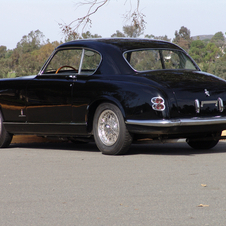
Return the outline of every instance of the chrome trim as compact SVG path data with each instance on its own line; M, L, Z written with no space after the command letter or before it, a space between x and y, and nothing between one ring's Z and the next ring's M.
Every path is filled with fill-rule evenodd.
M97 128L98 132L98 135L103 144L110 147L111 146L112 146L117 142L120 135L120 127L119 120L116 114L112 111L108 109L107 109L103 111L99 117L98 122Z
M172 119L152 120L127 120L125 123L129 125L145 126L160 127L166 127L185 126L192 126L211 125L215 125L219 124L226 123L226 117L216 116L214 117L208 117L204 118L196 117L188 119Z
M4 125L40 125L44 126L49 125L66 126L85 126L88 124L86 123L37 123L21 122L3 122Z
M208 101L201 101L201 107L203 107L205 103L206 104L214 104L217 108L218 106L218 110L221 112L225 111L224 110L224 105L223 101L220 97L216 100ZM195 102L196 112L198 113L200 112L197 112L197 109L196 105L198 101L196 98Z
M26 117L26 114L25 116L22 108L20 114L18 117Z
M201 107L205 106L203 105L206 104L215 104L215 105L217 108L218 100L214 100L212 101L201 101Z
M81 71L84 58L85 49L83 47L82 51L82 55L80 61L79 69L78 70L78 74L81 74Z
M224 111L224 107L223 100L221 98L218 98L217 102L218 100L218 109L221 113L222 112Z
M198 99L195 100L195 105L196 113L200 113L200 103Z

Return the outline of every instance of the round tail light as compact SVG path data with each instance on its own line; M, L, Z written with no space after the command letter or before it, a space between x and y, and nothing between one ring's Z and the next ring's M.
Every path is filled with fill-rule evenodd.
M153 97L151 100L152 104L152 108L157 111L164 111L165 109L165 102L163 98L161 97Z

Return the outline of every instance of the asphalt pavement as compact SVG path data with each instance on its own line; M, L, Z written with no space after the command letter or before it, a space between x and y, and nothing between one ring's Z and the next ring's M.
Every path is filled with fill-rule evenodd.
M190 148L186 143L141 145L132 145L128 154L121 156L107 156L100 153L94 143L77 145L70 143L45 143L13 144L8 148L0 150L0 226L7 226L59 226L103 226L136 226L140 225L161 226L199 226L209 225L214 226L226 226L226 181L225 177L226 167L226 141L221 141L213 150L197 151Z

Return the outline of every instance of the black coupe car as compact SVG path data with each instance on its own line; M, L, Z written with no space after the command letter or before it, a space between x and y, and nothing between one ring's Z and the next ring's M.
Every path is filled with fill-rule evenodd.
M122 154L126 152L133 141L160 141L171 139L186 138L188 144L195 149L208 149L214 147L221 138L221 132L226 129L226 81L218 77L201 71L197 65L183 49L169 42L146 39L88 39L68 42L57 47L37 75L0 80L0 147L8 147L14 134L34 134L40 136L50 136L63 137L73 141L87 141L93 138L100 151L105 154Z

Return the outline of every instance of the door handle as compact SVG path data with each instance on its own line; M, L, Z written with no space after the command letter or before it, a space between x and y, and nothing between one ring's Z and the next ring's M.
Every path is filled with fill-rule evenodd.
M75 75L70 75L69 74L68 79L74 80L77 80L77 76Z

